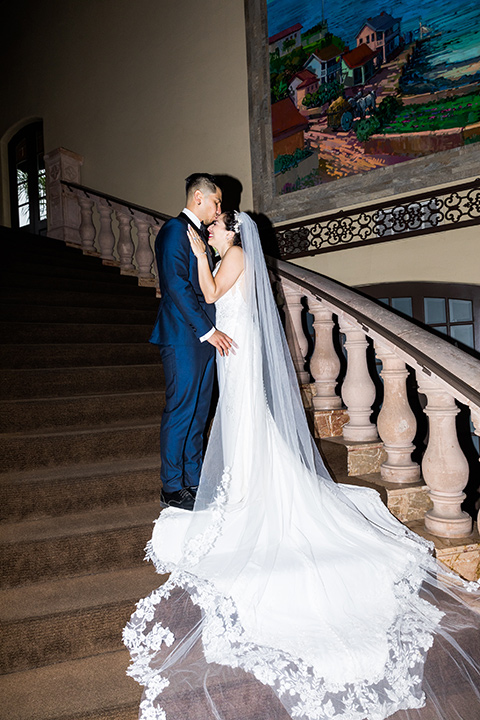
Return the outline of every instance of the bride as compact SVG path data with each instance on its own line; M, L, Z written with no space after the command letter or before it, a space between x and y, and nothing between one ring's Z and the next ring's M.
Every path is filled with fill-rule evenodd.
M400 720L472 720L480 715L479 583L466 583L438 563L432 556L432 546L395 520L372 489L336 484L329 476L309 432L293 366L273 297L256 225L247 214L225 212L209 227L209 243L220 252L221 261L213 276L209 270L204 244L192 228L188 234L197 259L200 285L207 301L216 303L216 326L235 340L236 352L217 359L220 394L193 512L169 507L161 512L146 551L159 573L171 573L168 580L140 603L123 633L133 659L128 673L145 686L139 715L144 720L382 720L393 715Z

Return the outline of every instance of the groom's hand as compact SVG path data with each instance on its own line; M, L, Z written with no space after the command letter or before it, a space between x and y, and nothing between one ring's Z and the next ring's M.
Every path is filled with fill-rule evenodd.
M235 354L234 348L236 346L233 340L227 335L221 331L215 330L213 334L206 340L215 347L219 352L223 356L228 355L230 351Z

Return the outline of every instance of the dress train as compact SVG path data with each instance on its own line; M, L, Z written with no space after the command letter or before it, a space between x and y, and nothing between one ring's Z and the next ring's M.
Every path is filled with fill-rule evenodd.
M259 292L249 260L248 243L244 243L247 270L217 304L217 327L233 337L239 346L236 355L218 359L220 399L211 432L194 513L169 507L161 512L146 552L159 573L171 573L167 582L139 603L123 635L133 657L129 673L145 687L139 713L142 720L382 720L391 716L399 720L473 720L480 711L480 620L478 583L465 583L434 560L431 545L407 529L389 513L374 490L333 483L316 453L311 458L292 370L272 367L284 347L283 343L269 359L265 352L265 331L253 309L250 290L254 282L256 308ZM277 374L284 385L276 395ZM273 312L262 311L262 321Z

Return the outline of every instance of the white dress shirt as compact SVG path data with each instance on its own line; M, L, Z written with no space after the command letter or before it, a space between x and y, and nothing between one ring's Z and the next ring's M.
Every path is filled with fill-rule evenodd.
M198 229L202 228L201 227L201 222L198 218L193 212L186 208L185 207L182 211L191 221L194 226ZM200 342L203 342L207 340L212 336L216 329L215 327L211 327L213 328L205 334L199 338Z

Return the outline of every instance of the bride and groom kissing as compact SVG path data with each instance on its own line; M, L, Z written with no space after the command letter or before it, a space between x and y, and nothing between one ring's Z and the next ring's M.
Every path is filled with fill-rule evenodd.
M480 586L451 575L433 556L433 546L392 516L374 489L335 483L328 473L309 430L296 375L274 299L256 225L247 213L221 212L222 193L211 175L195 174L186 179L187 199L183 212L163 225L155 245L162 297L151 341L159 345L165 374L166 402L161 429L162 509L147 547L147 557L167 580L139 603L123 633L133 661L127 673L144 686L139 719L143 720L383 720L395 713L395 720L472 720L480 709L480 615L473 606L480 601ZM216 358L219 398L203 459L203 435L211 399ZM213 269L209 243L220 253L221 262Z
M179 216L168 221L159 232L155 246L161 296L157 319L150 341L159 346L166 382L166 404L162 418L160 438L162 500L164 504L189 510L193 508L201 470L205 428L211 402L215 371L215 349L223 356L232 351L233 339L215 327L215 306L211 300L207 303L199 281L198 270L205 261L209 273L213 268L213 257L208 244L198 243L198 257L192 252L188 229L193 228L204 236L208 234L207 226L217 227L218 241L225 242L225 222L221 215L222 192L212 174L194 173L186 179L186 206ZM234 271L241 270L241 259L237 256Z

